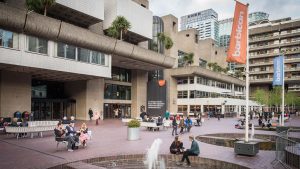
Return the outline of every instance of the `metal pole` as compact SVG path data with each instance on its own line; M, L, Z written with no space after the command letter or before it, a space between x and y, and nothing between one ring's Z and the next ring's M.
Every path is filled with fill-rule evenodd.
M248 45L249 41L249 35L248 22L248 18L247 20L247 24L246 22L247 30L247 43L246 41L247 46L246 61L246 68L245 72L246 78L246 113L245 117L246 119L245 126L246 124L245 131L245 142L248 142L249 140L248 136L249 130L249 122L248 118L249 114L249 43ZM249 7L249 4L246 5ZM247 15L248 17L248 13L247 11Z
M282 75L283 73L282 78L283 78L282 81L283 79L282 90L282 113L281 117L282 115L281 120L282 120L281 125L284 126L284 109L285 111L284 104L285 90L285 84L284 86L285 80L285 71L284 73L285 69L284 70L285 64L284 57L283 55L283 60Z

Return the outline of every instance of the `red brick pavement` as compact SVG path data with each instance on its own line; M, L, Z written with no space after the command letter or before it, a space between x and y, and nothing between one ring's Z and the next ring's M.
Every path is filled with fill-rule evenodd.
M94 122L87 122L89 127L93 132L93 138L89 141L88 145L85 149L81 148L72 152L68 152L62 144L57 150L56 148L56 144L54 140L53 133L45 133L43 138L34 137L33 139L25 138L17 140L11 135L0 135L0 168L7 169L21 169L34 168L45 168L64 163L96 157L105 156L129 154L144 154L156 138L160 138L163 142L160 151L161 154L169 154L169 146L173 139L170 129L157 132L147 131L143 128L141 128L141 139L137 141L127 141L127 127L122 124L120 120L105 120L100 122L100 126L95 126ZM267 169L272 168L271 163L275 158L275 151L260 151L259 154L254 157L236 156L232 148L217 146L204 143L200 143L200 156L202 157L226 161L246 166L257 169ZM193 127L190 134L195 136L203 134L222 133L243 133L243 130L234 129L234 124L236 123L236 119L222 119L219 121L216 119L211 119L209 120L205 120L204 125L200 127ZM185 147L190 147L190 144L188 140L188 133L181 136ZM275 134L275 132L269 131L256 131L256 133L263 134ZM300 119L298 118L292 119L293 125L300 125ZM81 125L78 121L76 125Z

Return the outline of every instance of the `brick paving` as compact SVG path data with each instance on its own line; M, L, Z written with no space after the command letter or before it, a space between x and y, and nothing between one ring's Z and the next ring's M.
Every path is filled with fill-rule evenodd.
M137 141L127 141L127 127L122 124L120 120L105 120L100 122L99 126L95 126L94 122L87 122L88 126L93 132L93 138L89 142L87 148L81 148L72 152L66 151L65 145L60 145L57 150L53 134L53 132L45 133L43 138L34 137L33 139L25 138L17 140L11 135L0 135L0 145L1 149L0 158L0 168L11 169L27 169L31 168L42 169L69 162L98 157L132 154L145 154L147 150L151 145L155 138L160 138L163 142L160 151L161 154L169 154L169 146L174 138L171 134L171 129L156 132L148 131L141 127L141 139ZM275 158L275 151L261 151L254 157L250 157L235 155L233 148L217 146L200 142L200 157L201 157L225 161L245 166L256 169L270 169L274 167L270 164ZM243 130L235 129L234 125L237 119L231 118L227 119L222 119L219 121L216 119L205 120L203 126L199 127L193 127L190 134L195 136L199 135L217 133L243 133ZM181 138L186 148L191 147L188 138L189 134L183 134ZM286 124L287 125L300 126L300 118L296 117ZM260 130L255 133L264 134L277 134L273 131L264 131ZM77 122L76 126L79 126L81 122Z

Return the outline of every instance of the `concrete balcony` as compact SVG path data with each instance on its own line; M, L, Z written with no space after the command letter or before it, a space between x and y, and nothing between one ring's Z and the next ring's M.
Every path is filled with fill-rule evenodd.
M56 0L56 1L55 5L51 7L48 11L48 15L58 19L60 19L67 22L73 23L80 26L87 27L96 23L98 23L104 20L104 0Z
M266 78L264 79L250 79L250 84L268 84L272 83L273 79L274 78ZM285 83L295 83L300 81L300 77L294 76L296 77L287 78L286 76L285 80Z
M108 29L111 25L114 19L118 16L124 16L131 24L131 28L124 37L124 39L134 43L137 43L145 41L152 39L152 25L153 15L151 11L139 5L131 0L104 0L105 8L105 13L104 11L105 19L103 23L103 28L104 30Z
M272 57L277 56L281 55L279 54L281 53L271 53L269 54L265 54L250 56L249 59L264 58ZM289 55L296 54L300 53L300 50L295 50L293 51L286 51L286 55Z
M252 51L263 50L264 49L265 50L266 49L279 48L280 44L273 44L269 45L263 46L250 47L249 49L250 53Z
M281 35L273 36L258 38L253 39L249 39L249 43L251 44L261 42L276 40L287 38L291 37L300 36L300 32L295 32L297 33L292 33Z
M250 74L254 75L255 74L273 74L274 72L274 70L270 70L266 71L250 71ZM288 68L290 69L285 68L285 72L296 72L300 71L300 68Z

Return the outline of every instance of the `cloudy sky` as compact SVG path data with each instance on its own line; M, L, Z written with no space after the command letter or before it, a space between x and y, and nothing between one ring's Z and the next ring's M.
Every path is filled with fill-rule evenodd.
M152 12L156 15L161 16L171 14L179 18L181 16L189 14L203 10L211 8L215 10L219 14L219 19L223 19L233 17L234 9L234 4L235 4L234 0L150 0L150 8ZM266 12L270 14L270 19L277 19L290 16L294 19L300 18L300 0L240 0L241 2L250 4L250 12L259 11Z

